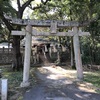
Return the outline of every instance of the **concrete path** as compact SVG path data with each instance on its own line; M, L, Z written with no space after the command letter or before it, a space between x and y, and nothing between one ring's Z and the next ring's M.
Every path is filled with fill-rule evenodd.
M87 83L81 82L76 81L76 71L72 71L63 69L61 67L53 66L48 66L50 67L46 67L38 68L34 73L37 79L37 85L36 85L30 90L25 93L24 98L23 100L100 100L100 94L95 93L94 89L92 88L91 84Z

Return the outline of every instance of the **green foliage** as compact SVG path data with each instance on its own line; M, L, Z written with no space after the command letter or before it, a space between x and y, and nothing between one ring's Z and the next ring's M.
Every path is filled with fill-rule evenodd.
M23 72L22 71L18 72L13 72L11 66L7 65L3 65L1 66L0 67L1 71L2 69L2 78L5 79L5 78L8 79L8 100L22 100L23 98L23 93L24 93L31 88L31 86L33 86L35 84L34 75L34 68L30 69L30 77L29 82L30 80L31 85L30 87L25 88L21 88L20 85L22 81L23 77Z
M0 42L4 42L2 41L6 42L5 41L7 42L9 37L9 33L10 34L6 27L4 25L1 29L0 34ZM4 27L5 27L5 28L4 29Z
M79 0L81 1L77 0L61 0L63 1L57 0L53 1L51 0L51 2L48 2L47 5L42 6L40 9L35 10L34 14L33 15L35 14L35 17L39 18L48 19L59 19L63 20L61 19L68 20L74 20L83 21L88 19L89 15L88 12L89 14L89 9L88 4L89 6L89 1L85 0ZM38 13L40 13L39 17L38 14ZM87 11L87 15L86 13Z
M12 7L10 0L0 0L0 10L3 11L4 14L12 17L16 16L16 12L15 14L16 10Z
M12 6L10 0L0 0L0 41L4 40L8 40L8 38L10 35L10 33L8 31L7 26L6 28L4 21L3 23L4 17L4 16L7 17L5 16L14 17L16 16L16 11ZM6 23L8 22L6 21L5 21ZM9 26L9 25L8 24L8 26Z
M46 19L53 20L51 19L58 20L70 20L83 21L81 22L87 21L91 21L90 25L87 25L89 26L83 28L83 31L89 31L91 35L89 38L82 38L81 43L81 47L83 63L85 64L88 63L100 64L99 60L100 58L100 47L98 46L100 43L100 1L98 0L56 0L52 0L46 3L46 5L41 3L39 4L35 4L33 0L29 6L34 8L34 6L40 6L40 8L34 10L31 16L31 18L36 19ZM16 16L16 12L17 13L13 7L12 6L10 0L0 0L0 9L5 15L14 16L12 17ZM21 4L22 5L29 0L22 0ZM64 42L65 40L63 39L61 40L62 44L66 44ZM0 33L7 33L5 32L0 30ZM63 30L65 31L69 30L67 29ZM0 28L1 30L1 26Z
M82 37L80 40L81 48L82 58L83 64L100 64L99 60L100 58L100 48L99 44L100 44L98 40L97 39L96 40L94 36L94 40L95 40L94 42L91 36L88 37Z
M84 74L84 81L91 83L99 89L95 90L99 93L100 93L100 71L96 72L89 72Z
M21 82L22 82L22 72L15 72L9 71L10 67L9 69L7 68L3 68L3 78L7 78L8 80L9 88L11 89L12 88L19 87Z

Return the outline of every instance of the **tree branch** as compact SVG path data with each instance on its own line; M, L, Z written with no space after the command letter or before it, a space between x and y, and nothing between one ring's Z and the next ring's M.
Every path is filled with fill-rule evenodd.
M26 9L25 8L29 6L32 1L35 1L33 0L29 0L27 1L23 4L21 8L22 12ZM40 5L33 8L31 7L29 8L33 10L41 8L42 5L40 3ZM47 2L52 0L46 0L45 2L42 0L41 1L45 6ZM19 1L20 0L18 0L18 1Z
M29 6L32 1L35 1L33 0L29 0L25 2L22 6L22 11L24 11L27 6Z
M36 7L29 6L30 9L34 10L38 9L42 7L42 5L43 4L44 4L45 6L47 2L52 0L46 0L45 2L42 0L41 1L43 3L41 4L36 6Z
M36 5L38 6L32 8L32 6L29 6L30 9L34 10L38 9L42 7L41 3L40 5Z
M20 0L17 0L18 9L19 11L21 7L20 4Z
M44 13L49 20L50 18L47 14L46 12Z
M3 12L1 10L0 12L0 16L2 20L5 24L7 27L10 33L11 31L12 29L13 31L13 28L11 24L9 22L4 16Z

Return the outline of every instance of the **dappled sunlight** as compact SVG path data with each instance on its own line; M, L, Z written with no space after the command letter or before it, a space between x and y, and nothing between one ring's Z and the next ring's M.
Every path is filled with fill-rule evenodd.
M94 92L95 94L95 87L92 87L94 86L90 83L84 82L86 81L81 81L77 80L77 72L76 70L72 70L64 68L63 68L59 66L51 65L53 66L49 66L39 67L38 70L40 74L41 72L41 76L40 76L43 82L45 81L48 85L49 82L49 85L53 87L57 87L60 88L58 87L68 85L68 89L73 90L73 88L76 92L76 90L81 91ZM84 72L84 76L88 74L87 72ZM77 94L75 95L78 97L80 96ZM81 95L80 97L81 98Z
M76 93L75 96L77 96L77 97L82 99L83 97L79 94Z
M84 75L84 81L86 82L86 86L87 85L91 87L94 87L95 88L95 92L96 92L100 93L100 71L95 71L97 72L85 72ZM88 82L89 83L87 83L87 82Z
M83 94L75 93L75 97L76 96L79 98L83 99L84 97L84 100L86 100L88 99L91 100L89 99L92 94L90 93L86 93L82 95ZM94 98L94 100L95 100L95 99Z
M94 89L86 86L86 85L82 86L80 86L77 88L84 91L96 93Z
M70 84L74 83L66 78L68 77L61 75L48 75L47 78L53 80L54 80L60 83L66 84Z
M47 69L51 72L56 74L60 74L61 73L62 75L62 71L64 73L66 73L66 70L58 66L52 66L48 67L43 67L43 68Z
M66 77L62 75L63 76L59 75L61 76L55 75L50 75L48 76L47 77L47 78L56 80L61 79L65 77L66 79Z
M46 99L51 100L78 100L82 99L87 100L94 100L94 95L95 95L95 97L99 95L95 93L95 88L93 88L92 84L86 82L81 80L82 81L77 80L77 71L75 70L70 70L64 67L63 68L59 66L53 66L55 65L50 66L46 66L46 65L42 67L35 68L34 72L33 72L37 80L36 84L37 83L38 84L35 89L34 92L33 94L32 92L32 96L35 92L36 94L34 95L38 94L36 92L37 90L39 94L41 90L42 94L43 92L43 87L44 89L44 94L48 93L48 96L46 96ZM99 100L100 99L95 99L95 100ZM31 92L32 91L28 92L31 93ZM39 100L41 99L36 99ZM40 86L40 90L39 88ZM100 97L96 97L98 98Z
M51 66L47 67L43 67L43 69L49 71L47 72L51 74L50 75L48 74L47 78L54 79L68 78L74 78L75 80L76 76L76 71L74 70L67 70L63 68L62 68L59 66Z
M73 84L73 81L77 80L76 79L76 71L74 70L68 70L63 68L59 66L49 66L45 67L47 66L39 68L38 69L39 71L43 76L42 80L44 81L44 80L48 83L49 82L55 86L58 86L66 84Z

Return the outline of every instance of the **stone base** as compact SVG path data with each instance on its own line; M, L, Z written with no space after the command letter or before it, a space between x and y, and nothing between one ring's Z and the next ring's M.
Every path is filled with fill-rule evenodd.
M30 82L22 82L20 86L22 87L26 87L30 86Z

